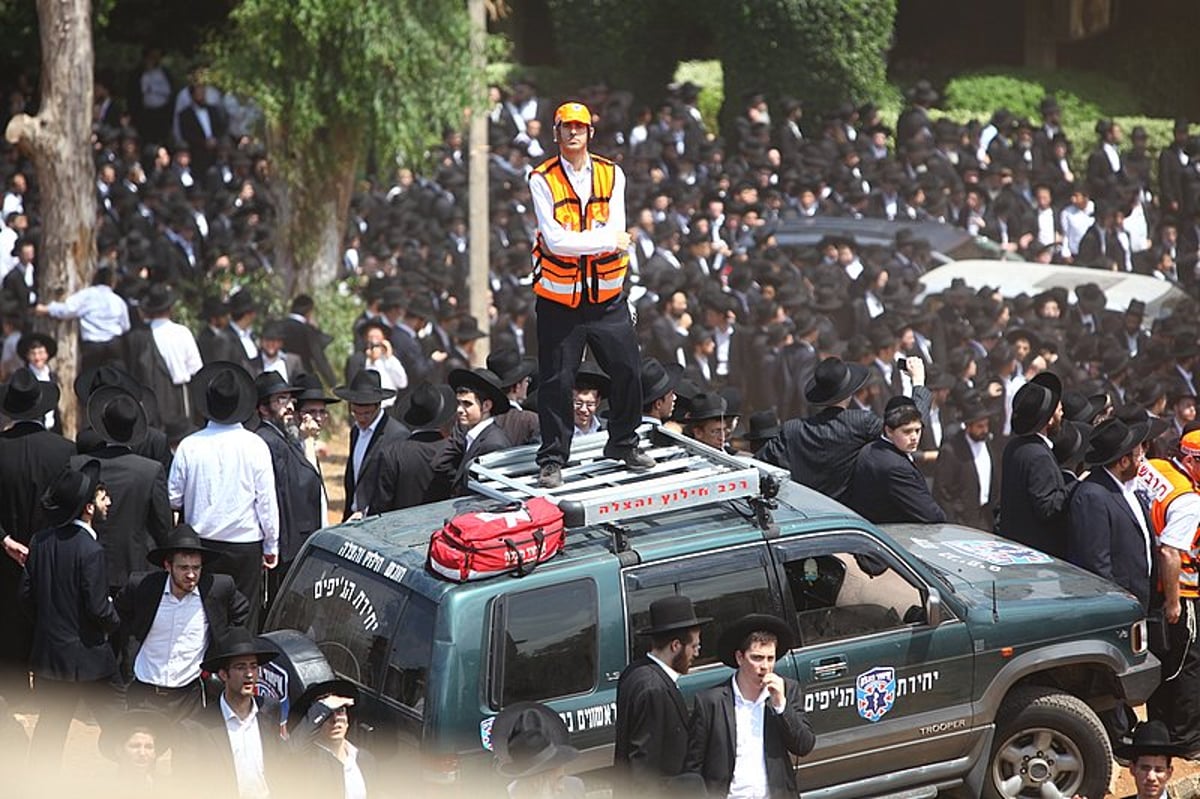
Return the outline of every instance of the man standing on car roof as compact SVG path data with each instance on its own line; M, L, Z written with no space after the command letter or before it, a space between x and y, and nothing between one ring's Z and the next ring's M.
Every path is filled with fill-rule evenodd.
M539 227L532 253L534 264L534 292L538 298L539 409L542 443L537 455L540 485L549 489L562 484L561 470L568 458L573 430L572 390L586 345L611 381L609 436L603 455L622 461L631 470L645 470L654 466L653 458L639 451L636 430L640 418L641 394L638 344L624 293L630 237L625 228L625 175L616 163L587 152L594 129L590 110L580 102L566 102L556 110L553 135L559 146L559 155L545 161L530 174L529 185Z

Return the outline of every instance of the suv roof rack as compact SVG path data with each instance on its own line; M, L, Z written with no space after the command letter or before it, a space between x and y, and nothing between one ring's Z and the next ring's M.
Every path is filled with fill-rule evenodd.
M563 486L548 490L537 485L536 444L483 455L471 466L468 487L480 495L507 502L542 496L555 501L564 512L564 524L569 528L612 523L661 511L709 505L734 499L771 500L788 473L760 461L733 456L662 427L646 424L638 429L639 447L656 460L656 467L644 472L631 472L618 461L603 456L607 432L574 437L568 463L562 468Z

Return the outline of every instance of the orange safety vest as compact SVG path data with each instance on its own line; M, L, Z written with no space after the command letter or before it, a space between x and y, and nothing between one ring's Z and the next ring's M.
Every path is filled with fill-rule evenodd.
M1148 490L1151 501L1151 519L1157 536L1165 529L1168 509L1171 502L1181 495L1195 491L1196 487L1189 476L1171 461L1155 459L1143 463L1139 471L1139 480ZM1180 597L1199 598L1197 548L1200 543L1200 529L1198 529L1188 551L1180 551Z
M628 266L628 254L623 251L576 257L557 255L546 248L540 230L532 249L534 268L534 293L542 298L575 308L585 299L590 303L601 304L621 294ZM608 159L592 155L592 194L584 207L567 177L559 156L549 159L534 170L545 179L552 193L554 218L565 230L583 232L606 224L609 217L609 207L616 174L616 165Z

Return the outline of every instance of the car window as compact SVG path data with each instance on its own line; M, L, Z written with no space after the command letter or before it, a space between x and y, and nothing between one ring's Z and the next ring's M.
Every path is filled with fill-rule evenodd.
M404 608L409 592L406 588L314 549L311 556L301 562L287 589L278 599L278 607L272 618L272 629L296 629L314 641L336 673L364 686L379 691L388 664L393 629Z
M674 594L684 595L692 599L697 615L714 619L702 628L701 651L692 668L718 662L717 642L727 625L749 613L777 613L768 582L764 547L756 547L685 559L641 568L627 573L625 579L631 657L649 650L650 639L636 632L649 627L649 606L655 600Z
M422 596L410 593L404 608L400 614L384 681L383 693L387 697L411 709L419 714L423 713L428 672L432 657L432 645L437 607L432 601Z
M924 605L922 591L889 565L886 560L875 552L834 551L810 552L785 562L784 567L788 589L794 604L802 646L899 628L924 621Z
M595 584L590 580L579 580L507 595L497 601L494 614L495 673L492 680L492 705L501 708L517 701L539 701L589 692L596 686L598 657L598 604Z

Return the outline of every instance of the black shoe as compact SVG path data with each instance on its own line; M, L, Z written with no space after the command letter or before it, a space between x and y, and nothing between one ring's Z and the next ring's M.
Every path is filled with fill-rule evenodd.
M622 461L626 468L632 471L639 472L651 469L656 465L656 461L650 456L642 452L634 446L624 450L604 450L604 456L610 458Z
M552 463L541 466L539 473L538 483L538 487L545 488L557 488L563 486L561 467L557 464Z

